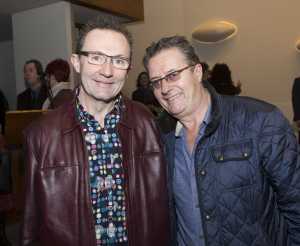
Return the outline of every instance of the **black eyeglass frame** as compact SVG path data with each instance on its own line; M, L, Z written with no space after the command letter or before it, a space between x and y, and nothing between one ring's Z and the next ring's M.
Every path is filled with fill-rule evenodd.
M155 89L159 89L161 86L161 82L164 80L166 80L166 82L173 81L171 82L175 82L180 79L180 74L187 69L193 67L197 65L195 64L191 64L193 65L188 65L180 69L173 71L169 73L163 77L158 79L152 80L150 80L149 84L151 88ZM179 75L179 77L175 79L177 80L172 80L170 76L172 76L173 75Z

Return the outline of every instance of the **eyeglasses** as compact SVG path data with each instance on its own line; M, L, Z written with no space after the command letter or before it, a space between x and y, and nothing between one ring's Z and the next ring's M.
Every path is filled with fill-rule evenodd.
M124 58L119 56L110 56L105 54L101 52L95 51L80 51L79 54L82 55L86 56L88 60L88 63L95 65L102 65L105 63L110 62L115 68L124 70L128 69L130 65L129 60L128 58Z
M180 75L183 71L187 69L195 66L195 64L191 65L189 65L183 68L172 72L168 74L161 78L153 80L150 80L150 85L153 89L157 89L161 88L161 84L163 80L166 80L166 82L175 82L179 80L180 79Z

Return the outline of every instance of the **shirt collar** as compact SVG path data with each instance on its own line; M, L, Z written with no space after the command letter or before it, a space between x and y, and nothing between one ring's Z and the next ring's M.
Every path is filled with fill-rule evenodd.
M208 125L211 119L211 104L209 104L208 108L205 114L203 121L201 125L205 126ZM176 125L175 132L175 136L177 137L182 136L183 132L183 124L179 121L178 120Z
M80 120L85 119L83 120L90 121L94 120L94 117L88 112L87 112L81 104L78 97L80 88L77 88L76 91L76 103L77 113L79 117ZM121 110L124 106L123 99L121 94L119 94L116 98L112 110L107 114L115 114L119 115L121 114Z

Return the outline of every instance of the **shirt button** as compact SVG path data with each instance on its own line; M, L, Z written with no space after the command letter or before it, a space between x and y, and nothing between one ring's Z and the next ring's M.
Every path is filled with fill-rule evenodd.
M219 161L223 161L224 159L225 158L221 155L220 157L219 155Z
M206 171L205 170L201 170L200 173L200 175L205 176L206 175Z
M243 153L244 158L245 157L248 157L248 153L244 152L246 153Z
M211 216L207 214L205 217L206 220L210 220L211 218Z

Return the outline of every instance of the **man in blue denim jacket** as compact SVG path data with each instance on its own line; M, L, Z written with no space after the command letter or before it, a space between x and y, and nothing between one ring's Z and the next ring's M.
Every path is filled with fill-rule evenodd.
M149 74L155 96L166 111L178 121L175 129L164 134L166 155L169 163L169 180L171 217L173 221L174 244L182 246L271 246L300 245L300 161L297 140L287 120L276 107L265 102L250 98L233 96L223 96L216 93L212 87L202 82L202 68L193 48L185 38L179 35L162 39L148 47L144 59L144 65Z

